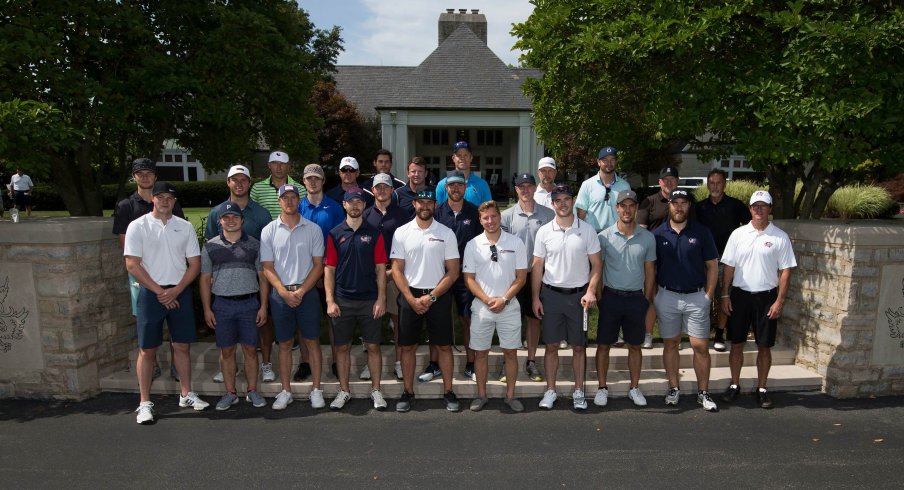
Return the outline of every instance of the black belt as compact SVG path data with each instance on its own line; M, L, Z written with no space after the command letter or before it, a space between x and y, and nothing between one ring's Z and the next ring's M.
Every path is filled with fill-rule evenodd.
M247 293L249 294L230 296L216 296L216 298L221 299L236 301L246 300L251 298L257 296L257 293Z
M301 288L302 284L294 284L290 285L284 285L287 291L293 292Z
M425 289L410 287L410 290L414 295L418 295L422 296L431 294L431 293L433 289Z
M704 288L678 289L662 286L662 287L668 291L680 294L691 294L703 291Z
M765 295L769 295L775 293L777 290L777 288L773 288L769 290L754 292L747 291L741 288L737 287L733 287L733 289L740 291L748 295L754 296Z
M630 291L615 289L616 288L605 287L603 291L609 292L616 295L626 297L636 297L643 296L643 290L638 290Z
M553 291L563 294L574 294L586 290L587 285L585 284L584 286L572 288L564 288L550 285L543 282L543 286Z
M165 289L169 289L174 288L177 286L175 285L161 285L161 288Z

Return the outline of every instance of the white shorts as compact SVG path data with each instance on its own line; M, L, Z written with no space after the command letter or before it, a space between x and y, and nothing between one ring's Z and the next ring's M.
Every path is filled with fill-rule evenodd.
M471 307L470 342L468 347L474 350L485 351L491 348L494 331L498 334L501 349L518 349L521 345L521 317L520 306L517 299L512 299L509 304L500 313L494 313L480 300L475 298Z
M685 294L669 291L660 286L654 299L654 304L658 319L660 334L663 339L675 338L685 331L690 337L701 338L708 338L710 330L710 313L711 299L707 298L704 291Z

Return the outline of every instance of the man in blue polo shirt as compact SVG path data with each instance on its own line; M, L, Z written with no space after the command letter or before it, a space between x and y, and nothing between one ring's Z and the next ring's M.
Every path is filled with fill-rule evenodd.
M250 170L242 165L235 165L230 168L227 177L227 186L229 190L229 198L223 204L228 202L238 206L242 213L242 231L256 240L260 240L261 230L273 220L267 209L250 199L249 193L251 186ZM264 382L271 382L275 380L275 374L272 368L271 357L273 338L273 330L272 321L268 321L266 325L259 329L262 359L260 370ZM210 240L222 234L222 226L219 218L222 204L211 209L206 221L205 238ZM222 370L214 376L214 382L224 382Z
M350 351L356 323L360 325L360 332L368 352L368 365L372 374L371 398L375 409L384 410L387 404L380 390L380 376L382 369L382 355L379 347L381 334L381 319L385 311L386 295L386 269L387 255L382 233L362 220L365 204L364 192L356 188L345 192L343 206L347 214L346 220L332 229L328 235L325 259L325 289L328 315L332 318L333 332L336 348L340 389L330 407L334 410L342 409L351 398L349 385Z
M374 176L372 190L375 200L373 205L365 210L363 217L364 221L381 232L388 256L391 251L392 240L397 229L411 220L403 209L393 202L393 183L390 174L378 174ZM401 348L398 342L399 318L399 310L398 303L399 291L392 279L391 262L387 264L386 277L386 312L390 317L390 323L393 330L396 354L394 371L397 379L401 380L403 376L401 365ZM360 376L361 379L370 379L371 375L369 367L365 367Z
M708 344L710 325L710 306L715 293L718 267L718 253L711 233L706 227L687 217L693 201L685 189L676 189L671 192L669 199L669 219L654 231L656 242L657 272L656 276L658 287L654 302L659 322L660 333L664 341L663 363L669 383L669 390L665 398L666 405L678 405L680 394L678 382L679 356L678 350L682 331L688 334L693 351L693 363L698 385L697 401L707 411L718 411L717 406L708 392L708 385L711 365Z
M464 199L466 182L465 176L457 171L453 171L444 179L446 192L447 200L436 207L435 220L451 229L455 235L459 252L459 256L463 256L464 250L469 241L483 232L477 206ZM475 351L469 347L470 343L470 327L471 307L474 297L464 282L464 277L460 273L450 292L453 297L462 327L463 339L463 344L466 348L467 362L463 373L465 377L477 381L474 369ZM431 362L419 379L423 381L428 381L440 375L439 369L436 363L438 353L431 345Z
M630 189L630 185L616 173L618 163L616 148L608 146L599 150L597 162L600 170L597 175L586 180L582 183L577 195L575 202L578 217L594 227L597 233L614 224L619 219L615 204L615 199L619 192Z
M472 204L476 207L482 203L492 200L492 195L488 183L478 175L471 172L471 165L473 157L469 143L466 141L460 141L454 144L452 158L455 170L463 175L465 183L464 199ZM446 177L437 183L436 190L437 202L443 203L447 200Z

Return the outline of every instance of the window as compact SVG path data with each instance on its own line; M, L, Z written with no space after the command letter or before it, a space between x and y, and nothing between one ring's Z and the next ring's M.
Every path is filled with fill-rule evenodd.
M423 129L423 144L437 146L449 146L449 135L447 129Z
M502 136L503 134L502 130L477 130L477 142L478 146L502 146L503 142Z

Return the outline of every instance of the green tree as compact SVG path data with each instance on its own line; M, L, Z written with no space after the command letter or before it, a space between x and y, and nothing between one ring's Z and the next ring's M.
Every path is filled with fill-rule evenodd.
M102 181L124 180L130 160L136 156L158 157L164 141L170 137L189 149L212 171L249 158L250 151L264 144L281 147L302 159L316 156L315 131L321 124L309 102L315 81L329 72L341 47L338 28L327 31L317 30L294 1L182 2L167 0L81 2L70 0L38 4L23 0L5 3L0 21L0 102L33 101L57 110L73 138L50 144L52 134L30 138L28 146L6 145L0 157L8 161L45 162L48 175L73 215L98 215L102 212L99 185Z
M776 203L774 212L777 217L819 218L834 189L862 174L865 161L900 167L904 153L901 121L904 110L902 67L904 56L904 14L896 2L799 0L795 2L755 0L741 2L690 0L537 0L531 18L513 28L520 39L516 46L527 51L523 61L544 71L544 78L526 81L525 90L533 99L537 129L545 141L556 141L578 127L591 138L629 146L633 138L647 141L647 149L665 147L671 141L690 140L703 158L723 156L733 149L767 174ZM799 179L805 184L795 200L794 186Z
M381 144L379 126L365 119L358 111L355 105L336 89L335 82L326 79L317 82L312 99L312 103L318 116L323 120L323 126L317 130L317 139L320 155L319 163L326 168L332 168L337 174L339 161L346 156L352 156L364 163L376 153Z

